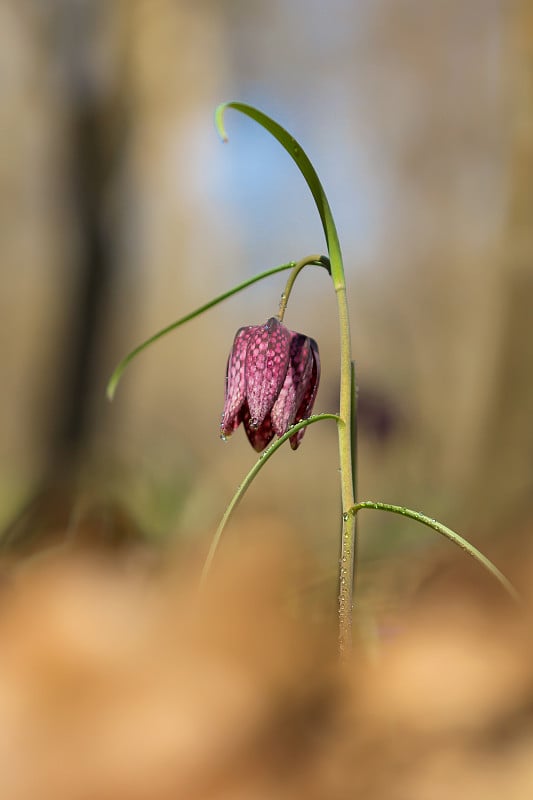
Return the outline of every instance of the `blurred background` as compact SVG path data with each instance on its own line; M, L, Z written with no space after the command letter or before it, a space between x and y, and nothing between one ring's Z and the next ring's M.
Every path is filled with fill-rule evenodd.
M483 547L531 523L533 472L533 335L533 5L527 0L328 0L216 0L0 0L0 237L2 280L0 294L0 520L6 542L35 542L91 513L117 531L191 538L214 529L237 485L256 458L240 429L226 445L218 440L226 359L237 327L261 323L275 312L286 276L273 276L190 323L143 354L127 371L112 405L105 400L105 383L118 360L144 338L238 282L266 268L325 250L321 227L310 194L292 161L261 128L231 110L226 116L230 144L222 146L213 128L213 112L219 101L235 99L256 105L286 126L307 150L328 193L344 249L360 395L360 497L407 505L438 517ZM251 489L239 511L290 521L335 571L339 504L337 441L333 424L310 429L299 451L281 450ZM309 268L299 279L286 316L287 326L313 336L320 344L323 373L316 411L338 410L338 336L334 293L324 270ZM414 523L371 514L361 519L361 548L368 560L450 546Z

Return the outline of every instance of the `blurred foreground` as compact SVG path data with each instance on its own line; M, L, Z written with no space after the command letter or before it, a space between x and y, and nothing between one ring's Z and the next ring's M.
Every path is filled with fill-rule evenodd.
M533 555L522 559L520 567L501 556L526 600L519 610L464 555L414 575L410 594L394 601L395 615L386 610L390 575L375 575L375 586L381 597L381 612L370 602L359 620L362 635L350 663L340 666L336 656L334 615L318 568L286 532L266 521L249 520L224 544L207 590L200 595L196 584L201 561L199 552L170 552L139 541L88 548L85 537L25 557L3 561L0 589L0 796L5 800L133 800L306 798L468 799L529 798L533 795Z

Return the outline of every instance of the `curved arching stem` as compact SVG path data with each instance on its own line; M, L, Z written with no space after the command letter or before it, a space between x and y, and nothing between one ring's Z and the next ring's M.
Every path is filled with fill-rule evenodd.
M215 111L215 125L223 141L228 141L224 125L224 113L229 108L234 109L256 121L278 141L297 165L313 196L323 227L331 268L331 276L337 299L340 339L340 381L339 414L343 424L338 425L339 452L342 506L341 555L339 578L339 647L342 658L352 647L352 623L356 566L356 537L355 516L345 513L356 501L355 476L353 472L352 428L356 423L356 415L352 405L352 361L348 303L342 254L334 219L324 190L314 167L299 143L280 125L265 114L251 106L237 102L222 103Z
M300 273L306 266L313 265L318 265L323 266L331 275L331 268L329 260L326 256L317 255L313 255L305 258L296 263L291 271L284 290L281 296L280 304L278 314L278 321L283 322L284 316L290 295L296 279Z

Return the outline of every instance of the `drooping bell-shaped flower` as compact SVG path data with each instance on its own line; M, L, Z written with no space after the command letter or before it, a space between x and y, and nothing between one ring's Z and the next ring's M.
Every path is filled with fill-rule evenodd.
M226 377L225 404L221 422L221 437L225 439L243 422L248 438L254 449L260 452L269 444L276 433L280 437L295 423L307 418L311 413L318 388L320 376L320 365L318 347L315 341L309 337L289 330L273 316L265 325L243 327L237 331L228 361ZM305 432L304 427L289 439L292 449L297 448Z

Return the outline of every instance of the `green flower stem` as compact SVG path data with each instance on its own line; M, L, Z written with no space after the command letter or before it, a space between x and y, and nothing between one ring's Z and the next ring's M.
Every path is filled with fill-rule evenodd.
M357 435L358 431L357 422L357 391L358 393L356 378L355 362L352 360L350 375L351 403L351 457L352 477L353 495L356 496L357 486L357 460L358 448ZM350 535L353 542L353 554L352 558L351 569L354 570L358 562L358 546L357 523L357 516L353 514L353 530L350 531ZM341 568L343 555L341 551Z
M400 506L370 501L363 501L352 506L348 513L355 517L358 511L362 509L372 509L401 515L417 521L434 530L451 541L473 558L500 583L513 600L519 601L519 596L513 585L493 563L481 552L456 532L436 520L416 511Z
M317 255L313 255L305 258L296 263L292 269L281 297L278 315L279 322L283 322L284 316L289 298L296 279L303 268L309 265L317 265L324 266L330 273L330 266L329 259L325 256Z
M345 286L336 287L339 317L341 358L340 373L340 416L345 425L338 425L339 448L341 475L341 493L343 510L340 556L339 591L339 645L341 658L345 657L352 648L352 625L357 562L356 516L351 514L345 515L344 510L352 507L356 500L355 473L353 468L356 456L352 449L356 431L356 407L352 403L352 366L350 332L347 299Z
M296 266L296 262L292 261L285 264L271 268L248 279L213 299L152 335L132 350L116 367L108 383L106 391L108 399L112 400L124 371L131 361L145 349L167 334L225 300L257 282L274 274L291 269Z
M248 488L264 465L279 448L296 433L307 426L323 420L331 419L336 420L339 425L343 423L336 414L323 413L312 416L294 425L284 434L267 448L260 456L258 460L246 476L231 500L214 535L201 573L200 586L204 586L208 575L222 535L231 515L242 499Z
M353 469L354 462L352 430L356 422L356 412L352 405L352 364L349 316L344 269L340 245L336 228L327 197L313 165L300 145L282 126L260 111L244 103L230 102L221 104L215 111L215 125L223 141L228 141L223 122L224 114L227 108L232 108L256 121L278 141L297 165L312 194L323 226L331 267L331 275L337 298L340 333L340 397L339 412L342 422L338 427L342 506L341 556L339 578L339 643L341 658L351 649L354 588L356 568L356 515L344 513L356 502L355 475Z

